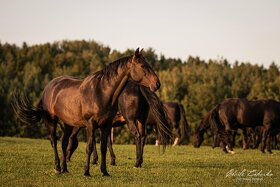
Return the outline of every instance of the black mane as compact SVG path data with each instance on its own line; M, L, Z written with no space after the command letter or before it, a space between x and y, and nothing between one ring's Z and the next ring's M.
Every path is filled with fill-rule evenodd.
M124 57L123 57L117 60L112 62L104 68L102 70L98 71L97 72L93 74L93 78L97 78L99 79L103 77L106 77L108 79L115 76L116 75L117 75L118 68L122 68L127 67L127 63L132 56L126 56Z

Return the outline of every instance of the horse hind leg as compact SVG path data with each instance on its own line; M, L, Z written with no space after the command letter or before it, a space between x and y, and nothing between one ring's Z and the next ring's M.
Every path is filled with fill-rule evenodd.
M45 124L46 122L50 132L50 139L52 147L54 152L55 162L55 173L61 173L60 160L58 155L57 144L57 139L56 130L57 124L57 120L53 120L49 121L45 121Z
M85 164L84 169L84 176L90 176L90 171L89 173L90 167L90 157L93 151L94 147L94 142L95 136L94 138L95 125L90 122L86 125L87 135L87 144L86 151L87 155Z
M140 167L141 159L141 136L139 131L137 127L137 121L136 119L134 120L127 121L127 123L131 133L134 135L136 148L136 161L134 167L136 168Z
M115 166L116 164L116 157L113 150L112 144L113 144L112 140L112 136L114 136L110 133L114 132L112 130L112 128L108 136L108 141L107 146L108 146L111 157L111 165Z
M66 124L64 124L64 131L62 139L62 173L68 172L66 160L67 152L67 147L69 146L68 144L70 135L71 135L73 129L74 128Z

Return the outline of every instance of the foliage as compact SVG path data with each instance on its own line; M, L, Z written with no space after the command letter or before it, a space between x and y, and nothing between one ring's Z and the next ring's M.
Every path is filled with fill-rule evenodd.
M92 177L83 177L83 167L86 155L85 151L86 147L85 143L81 143L68 164L69 173L57 175L53 172L54 163L53 152L49 141L37 139L15 138L0 137L0 153L1 157L0 162L0 174L1 178L0 182L0 186L234 186L238 185L243 186L280 186L279 178L280 174L279 165L280 154L279 150L274 152L274 154L263 154L258 150L248 150L236 149L236 155L226 154L220 149L214 149L204 146L198 149L196 149L191 146L184 146L168 147L164 155L160 154L158 149L152 145L145 146L144 161L142 168L133 168L135 157L135 145L114 145L117 161L117 166L112 166L108 164L108 171L112 177L101 177L100 166L92 165L90 170ZM248 171L254 171L255 174L261 171L263 174L270 171L271 176L263 176L247 177ZM246 170L244 177L240 176L233 177L225 177L230 170L238 171L239 175L244 170ZM106 162L109 163L109 157Z
M103 68L110 62L116 60L122 56L134 53L132 49L128 49L124 52L120 52L116 50L112 50L108 47L93 41L63 41L38 45L28 46L25 42L21 47L11 44L0 44L0 136L41 137L47 136L47 129L43 126L22 124L14 115L10 106L10 102L13 92L25 93L30 100L35 104L39 102L40 95L46 84L52 79L61 75L70 75L82 78ZM154 49L148 47L145 56L153 68L159 75L162 85L158 94L163 101L177 101L183 104L187 113L187 119L193 131L207 111L226 98L235 97L254 99L273 99L280 100L280 75L279 66L273 62L269 68L242 62L236 62L231 66L226 59L210 60L206 62L198 57L194 57L190 56L185 62L180 59L167 58L163 55L156 55ZM121 143L130 143L128 129L115 129L116 138L114 142ZM121 133L124 136L117 136Z

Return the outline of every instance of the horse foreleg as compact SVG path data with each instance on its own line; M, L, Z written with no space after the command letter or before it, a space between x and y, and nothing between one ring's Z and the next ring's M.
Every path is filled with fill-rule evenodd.
M136 161L134 167L138 168L139 166L140 168L141 152L141 136L139 131L137 127L137 121L132 120L128 120L127 123L127 124L129 128L131 133L134 135L136 148Z
M139 163L138 167L142 167L143 159L144 149L146 137L146 126L142 123L138 121L138 129L141 129L139 130L140 136L140 145L139 152L140 150L139 155L139 160L138 165Z
M249 148L249 144L250 138L248 138L247 130L245 129L242 130L243 134L243 149L245 150Z
M144 149L146 137L146 135L144 135L142 136L140 142L141 140L141 146L140 144L141 148L140 146L141 150L140 148L140 154L139 167L142 167L143 159Z
M107 146L108 146L111 157L111 165L116 165L116 160L115 162L116 158L116 157L113 150L112 146L113 142L112 144L112 138L111 134L112 132L112 128L109 133Z
M234 131L229 133L231 135L232 139L231 140L231 145L230 143L231 147L231 151L233 151L233 149L235 146L235 142L237 131Z
M214 134L213 137L213 143L212 147L214 150L215 147L219 147L219 141L218 134L216 133L212 133Z
M267 147L267 151L270 153L272 153L271 148L271 134L268 134L267 143L266 141Z
M93 149L94 130L93 125L92 123L88 123L86 127L87 133L87 146L86 150L87 156L85 165L84 170L84 175L86 176L90 176L90 171L89 173L90 167L90 157L92 153Z
M181 144L183 140L181 140L181 131L179 127L179 125L174 125L177 127L176 131L175 135L176 133L176 137L172 146L180 145ZM174 127L173 123L172 126Z
M135 167L137 168L142 166L140 166L141 164L140 165L141 160L140 162L141 158L141 138L139 134L136 134L135 137L136 151L136 162L134 166Z
M233 134L230 130L226 130L225 137L226 135L226 145L227 145L226 147L231 154L232 154L236 153L233 151L233 147L234 145L236 132L234 130Z
M97 165L98 163L98 157L97 150L96 141L94 137L93 142L93 159L92 163L93 165Z
M220 140L222 143L223 151L226 153L228 153L227 148L228 140L227 142L228 138L226 132L223 130L222 130L218 132L218 136Z
M67 155L66 157L67 161L70 161L70 159L72 155L77 148L78 146L78 142L77 135L80 129L79 127L74 127L72 130L72 132L69 138L66 154Z
M105 127L101 129L101 157L102 155L101 160L101 171L103 174L103 176L110 176L107 171L106 164L106 159L107 147L108 137L110 130L111 127L106 124L105 123Z
M268 130L266 129L264 129L262 135L262 145L261 149L262 153L265 153L266 143L268 132Z
M56 127L56 123L49 123L48 125L50 132L50 138L51 144L53 148L55 159L55 172L57 173L61 173L60 161L59 158L57 148L57 142Z

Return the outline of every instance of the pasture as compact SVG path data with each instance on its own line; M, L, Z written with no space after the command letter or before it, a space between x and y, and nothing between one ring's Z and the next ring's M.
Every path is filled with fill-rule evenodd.
M53 170L54 166L54 159L53 152L49 140L2 137L0 137L0 186L184 186L232 186L236 185L249 186L280 186L280 151L273 150L273 154L263 154L258 150L247 150L235 149L236 154L224 154L220 148L213 149L210 147L203 146L197 150L190 145L186 146L168 147L164 155L161 154L158 148L153 145L149 145L145 146L143 167L139 169L133 168L135 160L135 145L114 145L114 149L117 157L117 166L109 166L109 152L107 152L107 164L110 177L102 177L99 166L91 165L90 171L92 177L83 177L84 163L86 157L85 148L86 144L81 141L68 166L69 173L56 175ZM98 145L99 160L101 156L99 145ZM58 146L61 155L61 141Z

